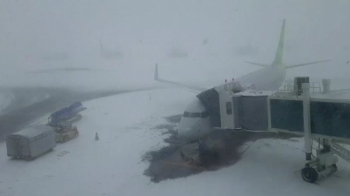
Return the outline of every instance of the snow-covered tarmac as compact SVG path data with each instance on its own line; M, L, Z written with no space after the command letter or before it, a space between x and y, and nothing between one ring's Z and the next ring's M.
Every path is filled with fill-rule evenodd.
M142 157L149 151L159 149L167 145L163 140L170 135L161 134L167 129L154 128L158 125L167 123L165 117L181 114L190 99L194 98L194 94L188 91L179 89L158 89L117 95L85 102L86 110L82 112L83 118L77 124L80 133L79 137L58 146L51 152L31 161L12 160L6 156L6 147L5 143L0 144L0 195L8 196L13 195L34 195L41 196L82 195L86 196L107 195L230 195L311 195L323 196L350 194L350 165L341 160L338 165L339 171L331 177L314 184L307 183L302 180L299 171L304 164L303 143L301 139L290 140L270 139L261 139L249 144L250 148L244 154L241 160L232 166L215 171L209 171L183 178L162 181L158 183L151 182L149 177L143 174L150 164L146 161L142 161ZM99 136L99 140L95 142L94 138L96 131Z

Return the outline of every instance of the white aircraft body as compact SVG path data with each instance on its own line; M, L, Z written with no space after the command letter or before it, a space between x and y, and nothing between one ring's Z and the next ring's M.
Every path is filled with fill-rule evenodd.
M235 84L237 84L241 87L239 90L240 92L248 90L273 91L278 89L282 84L285 80L286 70L291 68L323 62L328 61L328 60L323 61L319 61L287 66L283 64L283 51L285 28L285 21L284 19L281 31L278 45L277 50L274 61L270 65L258 63L246 62L248 63L264 67L264 68L248 74L234 80ZM178 135L189 140L194 141L198 140L207 135L213 130L211 123L210 114L206 110L206 109L198 98L195 98L188 106L185 111L182 117L178 127ZM158 73L158 67L156 64L155 76L155 80L161 82L179 86L187 88L194 90L198 92L204 91L209 89L199 88L162 79L159 78Z

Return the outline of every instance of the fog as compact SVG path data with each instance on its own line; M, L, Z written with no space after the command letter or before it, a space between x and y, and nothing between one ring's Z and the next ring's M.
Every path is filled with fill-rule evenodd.
M330 59L333 61L322 64L288 70L288 77L299 75L308 75L319 78L346 79L350 71L350 41L349 37L350 23L350 2L346 0L331 1L325 0L315 0L311 1L295 0L284 1L276 0L261 1L257 0L236 1L222 0L213 1L207 0L181 0L171 1L151 0L145 1L141 0L127 1L102 0L98 1L77 0L43 1L39 0L23 1L2 0L0 4L0 75L1 86L25 86L32 85L89 88L153 85L153 66L158 63L161 77L176 81L181 81L204 86L216 85L226 78L237 77L260 68L243 62L248 61L269 63L273 60L283 19L287 20L284 60L285 64L294 64L311 61ZM45 72L46 70L74 68L75 71ZM171 55L175 48L183 56ZM106 58L106 50L110 56L117 54L115 58ZM243 54L239 52L242 48L249 51Z

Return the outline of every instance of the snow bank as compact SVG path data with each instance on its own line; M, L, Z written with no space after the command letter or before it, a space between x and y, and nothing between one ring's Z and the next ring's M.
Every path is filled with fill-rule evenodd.
M142 157L147 151L157 149L165 145L163 139L168 136L160 133L165 130L154 129L156 125L167 123L163 117L182 113L187 104L187 100L193 99L194 94L180 89L176 90L166 90L162 89L124 94L95 100L83 103L88 109L82 112L83 118L77 125L80 132L79 137L68 142L57 146L52 152L32 161L24 161L12 160L6 157L6 144L0 144L0 195L44 195L83 195L87 196L106 195L236 195L341 195L349 195L350 168L342 161L339 165L340 172L316 185L303 182L298 171L303 165L302 140L291 141L267 139L259 140L252 144L239 162L232 166L213 172L206 172L185 178L163 181L157 184L150 182L149 178L143 175L144 170L148 167L148 163L141 161ZM96 131L99 135L99 141L94 141Z

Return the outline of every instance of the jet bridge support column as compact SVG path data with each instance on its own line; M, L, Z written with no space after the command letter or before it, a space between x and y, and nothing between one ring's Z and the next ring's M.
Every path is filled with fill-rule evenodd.
M304 83L302 84L303 96L303 111L304 129L304 136L305 146L306 160L310 161L311 160L312 148L311 126L310 119L310 93L309 88L310 90L310 84L308 83Z
M304 131L304 137L305 145L306 161L305 168L302 169L301 173L304 180L311 183L315 182L320 176L327 177L336 171L337 168L336 163L338 162L338 158L332 154L331 141L327 138L322 139L322 143L320 139L319 142L324 147L321 149L316 149L316 155L314 159L311 159L312 151L312 141L313 139L311 133L311 125L310 102L310 83L302 83L303 97L303 109ZM330 80L323 81L324 93L329 93L329 88Z
M308 83L302 83L303 104L303 118L304 136L304 140L306 159L307 162L301 172L302 178L306 181L311 183L315 182L318 178L318 173L316 169L312 167L314 166L315 164L317 169L318 164L317 160L312 161L311 159L312 151L312 139L311 132L310 101L310 93L309 88L310 90L310 84Z

